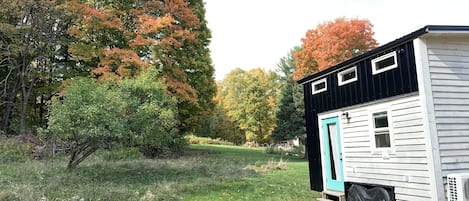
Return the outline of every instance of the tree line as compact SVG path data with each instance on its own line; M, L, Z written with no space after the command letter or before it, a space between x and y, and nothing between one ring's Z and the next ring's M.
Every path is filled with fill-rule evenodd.
M213 113L216 85L213 77L214 71L208 47L211 36L205 17L205 8L202 0L161 0L157 1L113 0L30 0L14 1L0 0L0 107L1 111L0 134L7 136L20 134L38 136L44 141L59 141L65 146L70 157L69 168L73 168L98 149L116 143L138 148L145 156L153 157L177 151L185 144L184 133L197 131L205 118Z
M228 74L223 81L214 82L214 71L208 47L211 36L205 17L203 0L160 0L154 1L116 0L24 0L19 2L0 0L0 107L1 111L0 134L5 135L27 134L39 137L46 141L54 140L64 143L70 155L69 168L73 168L98 149L117 143L136 148L149 158L180 151L185 144L184 136L189 133L206 137L219 138L238 144L252 142L268 144L305 136L303 90L296 80L375 47L377 43L372 37L372 25L366 20L341 18L318 25L316 29L308 30L301 46L293 48L286 56L280 59L276 71L266 71L260 68L249 70L235 69Z
M373 37L372 25L368 20L340 18L320 24L314 29L308 30L302 40L302 45L294 48L278 61L276 72L265 71L260 68L248 71L237 69L230 72L223 81L218 83L218 89L216 100L215 119L211 120L213 125L205 127L211 128L213 132L202 132L209 137L215 137L237 142L279 143L298 137L302 140L306 137L304 112L304 94L303 87L297 84L296 81L308 75L325 69L352 57L363 53L377 46L377 42Z
M0 129L3 134L15 134L34 133L36 128L47 128L47 106L55 96L61 96L66 89L68 79L81 76L103 81L108 80L121 80L125 78L134 78L152 68L158 71L157 76L166 88L169 95L176 98L179 124L179 129L183 132L196 130L202 119L211 113L214 107L212 99L216 91L216 86L213 77L214 72L209 53L208 46L211 36L206 24L204 6L202 0L121 1L75 0L66 1L60 0L24 0L19 2L2 0L0 22L0 106L2 113Z

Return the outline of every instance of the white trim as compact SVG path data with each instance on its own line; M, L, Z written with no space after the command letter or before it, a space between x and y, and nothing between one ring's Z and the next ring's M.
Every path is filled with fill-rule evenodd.
M469 31L463 30L452 30L454 31L446 30L440 30L442 31L436 30L431 30L426 33L431 34L469 34Z
M369 130L372 154L381 154L384 158L388 158L390 154L394 154L395 151L394 140L393 124L391 108L391 102L386 102L388 103L384 103L368 108L368 113L367 111L369 118L368 117L369 125ZM374 121L373 114L378 113L380 112L387 112L388 127L384 130L388 130L389 134L390 142L390 147L376 147L375 134L375 133L377 129L374 127ZM379 129L377 130L382 130L383 129Z
M312 90L312 94L317 94L322 92L327 91L327 78L323 78L323 79L316 81L311 84ZM317 85L321 83L325 82L323 83L325 83L325 87L324 88L319 90L315 90L315 85Z
M398 67L397 59L397 55L396 51L394 51L379 57L371 60L372 68L372 74L374 75L390 70ZM389 58L391 57L394 57L394 64L381 69L376 70L376 63Z
M338 81L338 86L341 86L358 80L358 77L357 66L354 66L342 71L341 71L337 73ZM343 75L351 72L354 71L355 73L355 77L345 81L342 81L342 79Z
M438 136L434 111L434 107L429 68L428 54L425 40L418 38L413 41L414 47L419 94L422 107L423 121L423 126L426 142L428 163L431 181L430 183L433 200L445 201L445 197L442 173L438 140Z

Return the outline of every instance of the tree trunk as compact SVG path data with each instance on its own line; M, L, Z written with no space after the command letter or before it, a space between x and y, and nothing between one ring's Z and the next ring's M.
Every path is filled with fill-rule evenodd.
M28 105L29 98L30 96L35 83L35 72L34 74L30 84L29 88L26 87L26 83L24 83L24 79L22 79L22 105L20 117L20 134L26 134L26 116Z
M7 135L8 133L11 115L16 100L16 96L18 91L20 87L19 88L20 80L18 75L15 79L14 85L8 97L4 112L3 111L3 116L2 120L1 129L3 132L3 134Z
M44 101L44 94L41 94L40 98L39 113L39 121L41 124L41 126L44 122L45 124L44 117L44 112L45 114L44 109L45 104Z
M95 143L93 143L91 139L89 139L84 142L75 144L70 151L70 159L66 168L70 170L75 168L89 156L97 150L98 148Z

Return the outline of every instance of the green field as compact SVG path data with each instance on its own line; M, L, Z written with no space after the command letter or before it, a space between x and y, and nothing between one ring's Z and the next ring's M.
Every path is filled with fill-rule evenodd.
M94 155L73 171L65 170L66 158L44 161L31 161L14 163L0 164L0 200L147 200L198 200L202 201L221 200L311 200L319 195L309 190L309 184L307 164L305 160L286 156L265 154L263 149L231 146L199 145L191 145L185 156L175 159L164 159L152 160L139 157L122 160L111 159L110 154L103 151Z

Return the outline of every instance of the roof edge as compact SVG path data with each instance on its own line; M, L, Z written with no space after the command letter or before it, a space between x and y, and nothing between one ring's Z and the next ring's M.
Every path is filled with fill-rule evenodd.
M390 49L404 43L414 39L420 36L429 32L430 30L435 31L443 31L446 26L434 25L427 25L415 31L401 37L395 40L390 42L368 51L360 55L351 58L347 60L326 69L313 74L311 74L297 81L298 84L302 84L306 83L315 78L327 74L340 68L346 66L364 59L387 49ZM467 27L468 32L469 31L469 27ZM463 27L465 26L460 26Z
M469 33L469 26L455 25L427 25L415 31L401 37L395 40L390 42L368 51L360 55L351 58L347 60L326 69L313 74L308 75L297 81L298 84L303 84L311 81L315 78L319 77L337 70L343 67L367 58L382 51L393 48L428 33Z
M469 32L469 26L453 25L427 25L427 32L430 33L446 33L463 32Z

